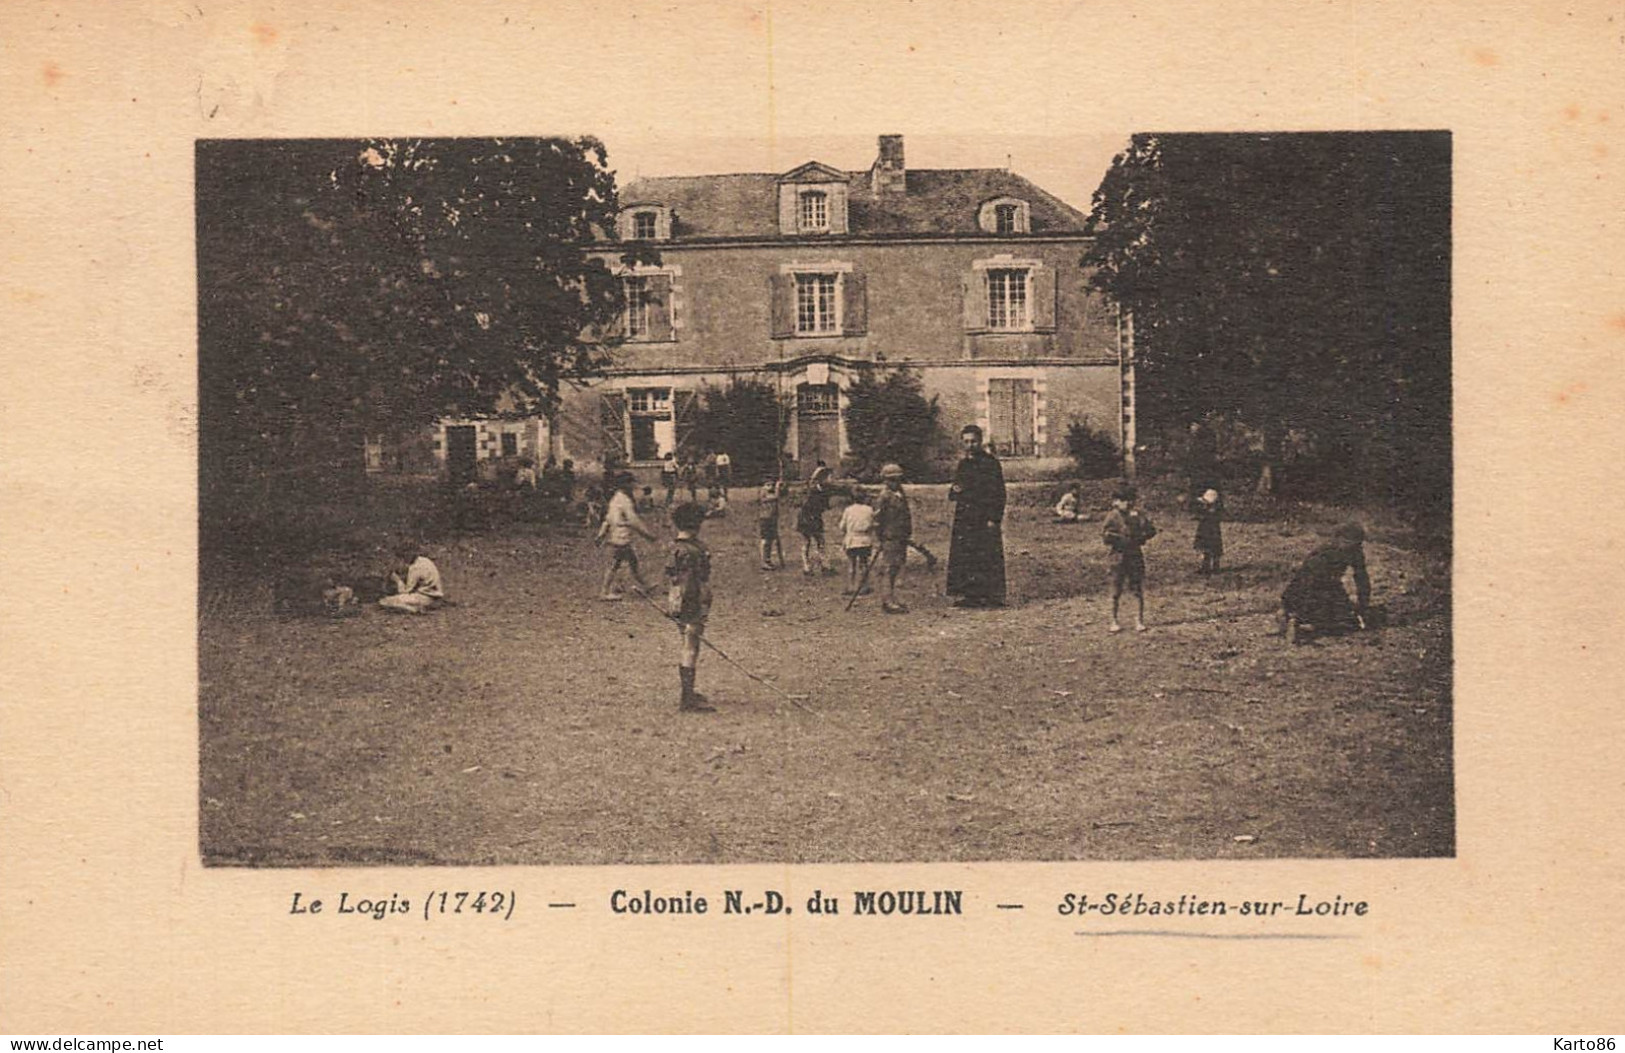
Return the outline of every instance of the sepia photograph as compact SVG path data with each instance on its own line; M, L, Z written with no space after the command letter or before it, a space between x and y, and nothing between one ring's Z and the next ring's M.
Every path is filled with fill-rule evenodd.
M1604 1041L1625 1007L1625 924L1605 909L1621 872L1617 471L1625 310L1618 291L1625 22L1606 4L1291 2L976 5L972 0L421 3L55 1L0 9L6 124L0 526L9 602L0 608L0 1034L35 1044L173 1043L188 1035L863 1034L1525 1034L1540 1045Z
M1452 659L1452 137L1448 131L1142 132L1036 137L911 135L905 130L809 139L622 142L582 135L503 138L199 139L195 159L198 338L198 839L204 864L223 867L1443 858L1455 855Z

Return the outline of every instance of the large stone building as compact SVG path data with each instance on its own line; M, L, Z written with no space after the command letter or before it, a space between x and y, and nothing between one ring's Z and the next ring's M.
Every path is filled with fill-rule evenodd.
M939 400L947 450L961 423L979 422L996 451L1007 460L1065 458L1067 428L1077 420L1120 441L1126 421L1119 320L1111 305L1087 288L1079 261L1088 241L1083 213L1006 169L907 169L902 136L884 135L872 167L852 173L811 161L786 172L639 179L623 188L616 239L652 243L660 252L659 266L619 267L620 249L605 252L622 272L627 299L621 344L607 377L566 388L552 426L533 436L478 438L480 456L495 456L500 441L535 444L590 469L611 451L638 467L684 445L686 420L703 390L743 376L774 385L789 409L786 452L796 466L838 462L847 451L844 391L865 364L908 365Z

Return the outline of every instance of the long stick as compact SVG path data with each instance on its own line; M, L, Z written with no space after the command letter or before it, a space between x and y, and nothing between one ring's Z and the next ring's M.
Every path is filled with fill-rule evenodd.
M870 559L866 562L859 583L846 604L844 611L849 612L858 597L866 586L869 575L875 561L873 554Z
M701 643L750 679L767 687L798 708L822 719L824 714L806 705L797 698L751 671L730 656L702 634L699 639ZM646 593L639 592L638 595L653 609L667 620L676 620L668 612L664 610Z

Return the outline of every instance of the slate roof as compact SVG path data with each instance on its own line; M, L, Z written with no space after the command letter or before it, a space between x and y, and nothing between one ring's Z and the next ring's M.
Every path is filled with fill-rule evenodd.
M907 169L905 193L873 193L868 170L849 172L848 224L851 236L985 235L978 225L979 206L990 199L1009 196L1029 202L1030 234L1085 233L1086 215L1020 176L1003 169ZM778 239L778 173L733 174L644 178L632 182L620 191L620 205L660 204L673 210L673 239Z

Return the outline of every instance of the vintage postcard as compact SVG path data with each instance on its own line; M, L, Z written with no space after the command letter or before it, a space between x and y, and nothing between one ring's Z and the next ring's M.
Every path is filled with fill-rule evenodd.
M1605 908L1619 877L1615 480L1622 315L1609 225L1618 217L1625 24L1601 6L1040 5L1010 12L961 3L653 5L174 5L112 15L81 3L7 13L12 275L7 279L6 564L20 600L6 612L4 1033L253 1032L1505 1032L1595 1036L1618 1026L1622 926Z

